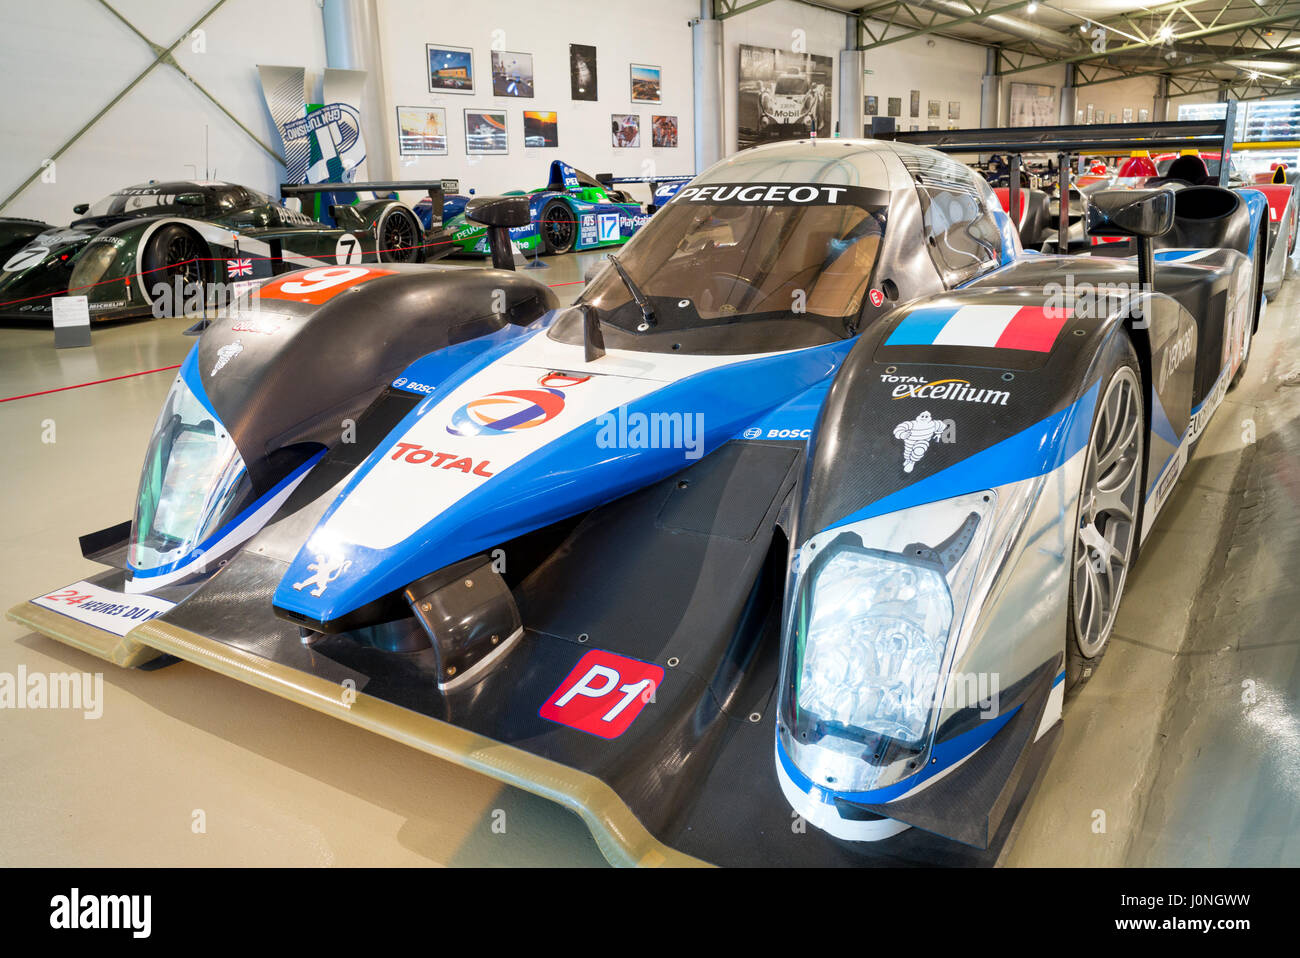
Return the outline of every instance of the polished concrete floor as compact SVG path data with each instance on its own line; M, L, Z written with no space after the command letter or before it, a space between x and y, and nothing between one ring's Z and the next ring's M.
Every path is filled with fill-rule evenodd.
M1067 707L1063 741L1026 815L1005 864L1300 865L1300 596L1292 577L1300 555L1300 285L1290 282L1270 309L1245 377L1217 415L1132 576L1112 647L1096 676ZM58 710L4 710L0 721L0 865L65 865L596 865L604 861L578 819L558 806L184 663L154 672L122 671L7 622L0 623L0 673L103 671L103 717ZM79 555L75 536L128 519L147 438L171 375L160 372L1 403L0 609L77 579L97 568ZM180 320L127 323L95 329L91 348L54 351L50 329L0 327L0 399L175 365L193 343ZM569 301L591 256L558 257L536 275Z

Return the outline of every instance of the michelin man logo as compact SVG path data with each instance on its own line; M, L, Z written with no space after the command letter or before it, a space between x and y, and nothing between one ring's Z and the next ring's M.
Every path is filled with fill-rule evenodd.
M351 565L353 561L340 558L330 562L324 554L316 554L316 562L308 564L308 571L316 573L305 580L292 585L293 589L299 591L308 586L314 586L309 593L313 597L320 597L330 584L346 571Z
M893 431L894 438L904 441L904 459L903 472L908 473L913 471L915 465L925 454L932 442L940 438L948 428L947 423L942 420L934 420L928 411L922 411L916 419L898 424Z
M222 369L236 356L242 351L243 347L241 341L237 339L233 342L219 348L217 352L217 360L210 373L210 378L213 377Z

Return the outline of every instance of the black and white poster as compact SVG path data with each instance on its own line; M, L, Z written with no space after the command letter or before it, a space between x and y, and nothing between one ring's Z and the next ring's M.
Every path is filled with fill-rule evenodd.
M1021 127L1054 125L1057 121L1057 115L1055 89L1054 85L1014 82L1010 83L1010 127ZM1092 124L1093 118L1089 115L1087 122Z
M832 58L741 44L738 84L738 146L742 149L761 143L812 136L825 137L831 135Z
M598 97L597 53L596 46L576 44L570 44L570 65L571 99L578 101L596 101Z

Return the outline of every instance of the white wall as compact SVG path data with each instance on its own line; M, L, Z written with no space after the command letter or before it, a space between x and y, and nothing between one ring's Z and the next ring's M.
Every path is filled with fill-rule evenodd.
M1112 82L1077 87L1076 105L1085 111L1088 103L1093 102L1097 123L1110 122L1110 114L1114 112L1117 122L1123 122L1123 109L1132 108L1132 121L1139 121L1140 110L1148 110L1148 120L1164 120L1164 117L1151 117L1157 85L1155 78L1131 78Z
M0 211L3 216L29 216L64 225L72 218L72 205L95 200L117 188L152 179L203 177L206 127L209 143L207 162L215 176L269 192L276 191L283 169L172 67L161 63L57 160L54 183L35 181ZM154 60L149 47L100 4L83 0L43 0L39 3L4 2L0 7L0 61L5 65L6 95L0 98L0 199L7 195ZM256 63L302 65L317 77L326 65L321 14L316 0L230 0L204 24L206 52L195 52L187 40L175 51L176 60L236 117L279 153L281 145L262 98ZM211 0L114 0L114 6L149 39L165 47L173 42L211 6Z
M450 16L447 9L454 4L421 0L379 0L379 27L385 76L386 126L396 179L453 177L482 194L543 186L551 160L561 159L593 175L608 172L624 176L693 173L693 83L691 33L686 21L698 15L698 0L658 0L648 3L619 0L549 0L531 5L511 0L477 0ZM396 106L440 106L447 110L450 155L435 157L397 156ZM425 43L473 48L476 88L474 95L428 92ZM506 50L533 54L535 98L496 97L492 95L490 59L494 33ZM485 156L465 154L464 109L504 109L507 113L510 154ZM597 47L598 101L570 100L569 43ZM553 111L558 114L558 148L524 148L523 110ZM631 103L629 66L635 62L662 67L662 104ZM641 148L614 148L611 144L610 114L640 114ZM678 147L656 149L651 147L651 115L678 116Z
M976 128L980 126L981 80L985 70L986 52L982 46L941 37L919 37L887 45L867 52L867 69L873 72L865 78L864 94L878 96L878 116L888 116L888 97L902 98L902 115L895 119L897 129L908 132L914 124L923 132L932 124L946 131L952 122L959 128ZM910 117L910 92L913 88L920 91L920 117ZM931 119L927 117L929 100L940 100L940 118ZM950 121L948 116L949 102L960 103L960 118Z

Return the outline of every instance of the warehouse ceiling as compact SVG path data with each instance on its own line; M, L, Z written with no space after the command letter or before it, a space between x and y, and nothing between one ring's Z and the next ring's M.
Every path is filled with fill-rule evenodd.
M1121 0L909 0L801 0L809 5L859 15L858 47L869 50L917 36L941 35L993 46L999 51L999 72L1013 74L1052 64L1073 64L1076 85L1093 85L1136 76L1169 77L1169 94L1197 93L1247 99L1300 90L1300 0L1186 0L1144 4ZM769 0L714 0L715 16L724 19L766 4Z

